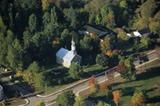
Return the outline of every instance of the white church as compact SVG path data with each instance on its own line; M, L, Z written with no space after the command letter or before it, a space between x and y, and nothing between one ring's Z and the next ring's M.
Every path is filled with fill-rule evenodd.
M76 46L74 41L73 40L72 38L71 45L71 50L68 50L64 48L60 48L56 54L56 60L58 64L61 64L65 67L69 68L72 63L80 64L81 62L81 56L78 55L76 51Z

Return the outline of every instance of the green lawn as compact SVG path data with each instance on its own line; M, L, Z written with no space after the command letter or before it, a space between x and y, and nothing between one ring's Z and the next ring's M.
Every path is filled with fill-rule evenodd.
M156 86L159 85L160 87L160 81L159 83L160 77L160 67L152 69L151 69L147 71L147 72L137 76L139 78L135 81L122 83L121 84L117 84L113 85L113 90L119 89L120 91L121 89L122 95L122 96L120 104L122 106L129 106L130 104L131 97L136 89L144 90L146 93L148 97L148 101L150 105L148 106L158 106L160 105L160 101L157 100L160 100L160 89L157 89Z

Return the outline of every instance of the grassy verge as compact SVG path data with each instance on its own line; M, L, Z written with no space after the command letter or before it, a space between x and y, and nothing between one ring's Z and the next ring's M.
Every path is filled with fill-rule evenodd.
M156 104L159 104L160 106L160 102L158 100L159 96L160 98L160 93L158 92L160 92L158 88L155 87L160 85L159 78L160 80L160 67L156 68L153 68L149 70L145 73L141 74L137 76L137 80L136 81L126 82L120 84L116 84L113 86L113 90L119 89L120 91L121 89L122 95L120 105L123 106L129 106L130 104L131 98L134 92L134 90L138 89L143 90L145 91L147 96L148 96L149 103L147 104L153 104L149 106L156 106Z

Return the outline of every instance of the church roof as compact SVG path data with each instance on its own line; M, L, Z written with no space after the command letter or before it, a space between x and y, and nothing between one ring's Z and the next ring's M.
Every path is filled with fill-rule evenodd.
M62 59L67 61L69 62L73 61L71 60L78 54L75 54L71 51L68 50L64 48L61 48L56 54L57 57L62 58Z

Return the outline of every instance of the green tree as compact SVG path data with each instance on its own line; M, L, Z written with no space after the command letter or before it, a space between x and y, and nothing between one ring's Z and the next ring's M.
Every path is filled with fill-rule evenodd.
M67 91L59 95L58 96L56 99L56 104L57 102L58 106L73 106L73 105L75 101L74 99L75 97L74 93L71 91Z
M68 42L70 42L71 38L71 37L70 33L68 29L64 29L62 33L61 32L61 37L62 41L64 44L65 45L69 46Z
M42 72L36 74L35 72L34 83L34 87L38 90L42 90L44 87L44 82L45 84L44 77L44 76Z
M33 14L32 13L29 17L29 19L28 23L29 29L31 32L32 33L34 33L37 29L37 19L35 15Z
M105 40L102 40L100 44L101 48L101 51L104 53L106 53L106 51L112 49L111 39L107 36L103 39Z
M131 102L133 106L143 106L144 105L145 97L143 92L141 91L135 91L131 99Z
M141 48L146 49L148 49L151 43L151 41L149 37L142 37L140 41Z
M119 63L119 65L122 65L124 67L122 71L121 69L121 73L120 71L122 77L128 80L134 80L135 78L136 71L135 67L133 63L133 59L130 57L126 58L122 58Z
M109 57L108 57L103 54L98 54L96 58L96 63L103 66L107 66L108 65Z
M58 29L58 20L55 8L54 6L53 9L52 7L50 13L46 11L43 16L44 31L44 33L50 40L52 36L53 38L53 34L55 34L56 36Z
M32 84L35 89L40 90L44 87L44 77L43 72L41 68L38 64L38 63L34 61L34 62L29 65L27 69L27 70L24 71L24 73L23 78L30 84Z
M127 41L129 38L126 33L125 31L120 31L118 34L118 38L123 41Z
M81 41L80 39L80 46L83 50L88 51L94 50L93 49L92 43L92 39L89 35L85 35Z
M6 27L1 16L0 17L0 32L4 33L6 29Z
M6 56L7 60L7 63L8 61L9 66L15 70L18 66L18 59L17 61L18 57L17 58L18 54L16 50L11 46L8 47L7 58Z
M4 34L0 32L0 64L1 64L5 65L6 63L7 48L6 50L7 47L7 42L6 42Z
M148 18L147 19L152 16L153 16L157 6L156 7L156 3L155 0L148 0L142 4L140 8L140 12L142 17L144 18Z
M31 63L27 69L29 71L35 73L41 72L40 68L37 62L35 61Z
M69 70L69 74L73 79L77 79L81 76L79 75L80 73L80 65L75 63L72 63Z
M160 15L160 11L159 11L155 14L154 18L151 18L150 21L149 25L150 31L156 33L160 35L160 18L159 20Z
M109 28L111 28L115 27L116 23L115 22L115 16L113 11L111 10L110 10L107 16L107 25L105 25Z
M70 23L70 26L74 28L76 28L77 22L78 22L77 17L78 19L78 14L76 10L75 9L74 10L72 6L71 8L67 9L66 9L63 11L65 15L65 16Z
M119 5L121 8L128 8L127 0L120 0Z
M23 36L24 48L28 48L31 44L32 34L31 35L30 31L27 30L23 32Z
M73 106L86 106L86 102L84 98L81 96L77 96L75 100L75 102Z
M28 10L29 9L34 10L37 2L36 1L38 0L16 0L16 2L15 0L16 4L20 5L23 9Z

